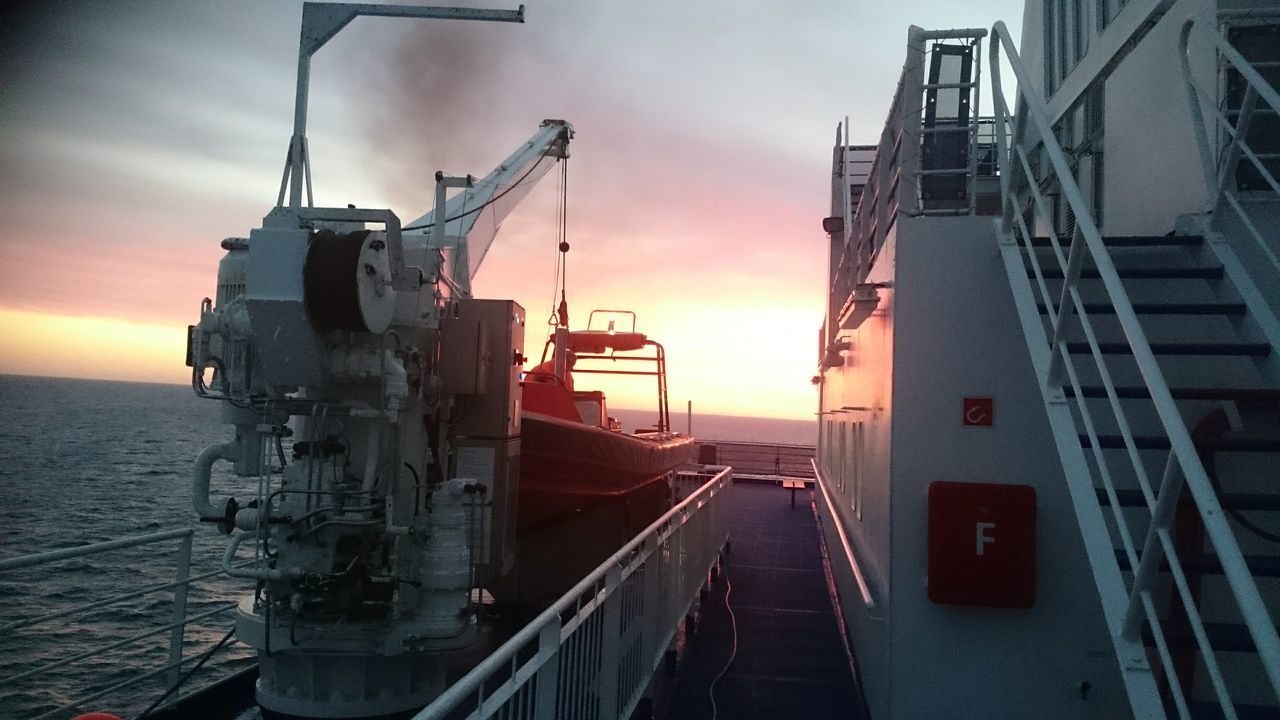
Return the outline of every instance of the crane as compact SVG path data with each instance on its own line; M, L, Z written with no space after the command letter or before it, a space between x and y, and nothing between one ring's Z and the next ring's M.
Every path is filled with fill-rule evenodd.
M230 534L222 565L228 575L252 581L254 590L237 607L236 636L259 653L258 703L273 714L300 717L358 717L401 713L423 706L444 690L443 654L472 643L478 631L472 589L497 586L514 568L515 499L518 479L524 310L515 301L472 298L471 282L505 217L551 167L566 158L573 129L566 121L550 120L485 178L436 176L434 210L404 227L391 209L313 207L305 127L311 55L355 17L369 15L523 22L523 5L518 11L306 3L303 14L294 131L276 204L247 238L224 239L215 297L202 300L199 322L189 328L187 358L196 394L216 400L233 436L202 451L192 470L193 505L199 519ZM249 502L212 495L216 464L229 463L237 476L258 480Z
M448 177L441 173L436 174L436 199L434 209L411 222L405 228L406 237L419 232L427 238L427 245L453 254L445 276L464 293L469 295L471 280L477 273L504 219L524 198L532 188L558 161L568 159L568 145L573 136L573 127L564 120L548 119L542 122L537 133L482 179ZM451 187L463 187L464 191L445 201L446 190ZM443 224L435 221L440 213L447 219Z

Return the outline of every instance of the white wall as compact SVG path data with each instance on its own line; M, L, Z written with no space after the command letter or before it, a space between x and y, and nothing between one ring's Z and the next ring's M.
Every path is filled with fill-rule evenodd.
M999 253L990 218L922 218L900 221L897 249L893 415L891 630L894 718L935 717L942 701L948 718L1025 717L1030 707L1038 717L1125 717L1128 707L1057 454ZM1035 606L1027 610L970 608L931 603L927 595L927 488L934 481L1027 484L1037 491L1037 586ZM966 428L961 423L963 397L994 397L994 427ZM1086 680L1091 686L1087 701L1081 700L1077 688Z
M1210 199L1195 139L1177 50L1181 25L1188 16L1194 16L1202 29L1213 28L1214 3L1197 0L1179 1L1115 70L1106 84L1104 219L1103 232L1114 235L1162 235L1172 230L1179 214L1202 212L1210 208ZM1216 84L1213 55L1196 42L1192 46L1193 69L1202 88L1214 93Z
M892 427L892 408L889 399L893 389L892 364L895 295L893 289L885 289L875 312L856 330L840 334L852 343L852 349L845 353L845 366L825 372L822 410L843 410L846 406L868 409L822 415L823 443L827 443L826 427L837 427L835 447L824 447L831 471L824 473L832 498L879 607L869 612L863 604L861 596L842 560L839 540L831 531L831 516L822 519L828 547L832 549L832 562L863 685L873 717L889 717L890 664L888 654L887 600L890 593L890 435ZM872 282L893 282L896 230L891 230L867 281ZM854 423L861 423L865 449L860 459L846 445L844 458L839 457L839 428L843 423L850 438ZM854 504L861 498L861 515ZM826 514L823 502L818 507Z
M873 409L823 416L825 422L863 422L867 443L862 462L862 518L851 509L853 486L846 477L844 494L838 492L840 461L826 474L838 511L870 583L878 608L867 612L845 566L828 516L823 518L838 588L873 718L1025 717L1030 707L1038 717L1127 717L1128 707L1050 432L989 218L902 218L873 271L872 281L892 281L874 315L850 336L854 343L844 367L826 372L823 408L864 407ZM978 609L934 604L927 597L927 487L934 481L1004 482L1033 485L1038 493L1037 601L1029 610ZM962 397L987 395L995 399L995 427L988 429L964 428L960 422ZM1077 687L1086 680L1092 687L1085 702Z

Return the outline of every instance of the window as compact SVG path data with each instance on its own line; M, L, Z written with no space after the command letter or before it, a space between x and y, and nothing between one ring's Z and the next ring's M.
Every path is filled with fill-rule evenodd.
M1107 27L1125 5L1128 0L1097 0L1096 13L1097 26L1099 34Z
M1094 221L1100 228L1103 222L1104 144L1105 112L1105 81L1100 79L1085 94L1084 101L1083 140L1081 144L1081 152L1088 157L1090 170L1089 187L1092 213Z
M1072 6L1071 31L1072 35L1072 48L1073 54L1071 63L1073 67L1080 62L1086 52L1088 36L1085 30L1083 0L1071 0Z
M833 477L834 473L835 448L834 441L835 421L828 419L826 422L826 434L824 446L824 474L829 479Z
M1068 54L1068 36L1066 32L1067 14L1067 0L1058 0L1058 4L1056 16L1057 22L1052 31L1056 37L1057 43L1057 80L1059 84L1067 75L1071 66Z
M856 427L855 434L855 476L852 503L858 520L862 519L864 477L866 468L865 457L866 444L865 439L865 422L859 422Z
M1059 0L1044 0L1044 21L1043 25L1044 43L1045 94L1046 98L1052 95L1057 90L1057 80L1054 36L1055 18L1055 4Z
M846 480L848 464L848 441L847 424L842 421L839 425L839 456L838 487L843 494L846 490Z

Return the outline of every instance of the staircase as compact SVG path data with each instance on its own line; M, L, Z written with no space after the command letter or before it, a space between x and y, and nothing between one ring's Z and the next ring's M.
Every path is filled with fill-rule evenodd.
M1158 621L1142 620L1137 638L1158 668L1164 656L1176 672L1157 671L1155 685L1164 709L1180 715L1171 684L1177 684L1189 717L1231 717L1216 710L1221 690L1239 718L1274 717L1280 712L1249 631L1232 600L1221 557L1207 538L1192 496L1184 487L1160 514L1158 498L1172 446L1141 370L1094 263L1083 261L1076 290L1080 300L1077 321L1066 325L1062 381L1044 387L1049 412L1069 416L1069 431L1058 438L1063 461L1086 468L1094 504L1104 520L1112 561L1128 595L1133 593L1142 556L1155 552L1143 591ZM1175 406L1243 558L1243 562L1272 618L1280 606L1280 494L1271 482L1280 466L1280 356L1267 340L1206 238L1199 236L1101 238ZM1032 238L1031 247L1006 247L1005 258L1011 281L1022 286L1018 293L1028 342L1048 350L1055 327L1050 309L1061 296L1066 263L1058 263L1050 238ZM1144 548L1154 507L1172 548ZM1197 632L1211 648L1208 660L1198 657ZM1217 681L1205 663L1217 665ZM1198 614L1199 628L1189 619Z
M1134 717L1280 718L1280 512L1280 327L1272 294L1280 268L1244 264L1234 249L1242 243L1271 242L1253 223L1217 224L1205 217L1186 217L1178 223L1197 232L1158 237L1103 237L1095 225L1043 108L1002 24L995 25L991 46L1004 214L998 225L1000 249L1123 677ZM1052 175L1078 221L1071 237L1041 236L1034 229L1054 227L1042 189L1020 140L1030 126L1041 139ZM1017 77L1022 102L1012 148L1004 147L1003 124L1012 120L999 85L999 52L1002 47ZM1234 184L1240 152L1228 150L1229 161L1206 171L1212 189ZM1256 237L1236 237L1242 224Z

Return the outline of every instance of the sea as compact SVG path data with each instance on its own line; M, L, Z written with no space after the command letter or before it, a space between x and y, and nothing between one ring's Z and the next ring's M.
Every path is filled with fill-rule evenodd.
M0 375L0 560L193 526L191 576L211 575L192 584L186 603L189 622L183 644L183 658L197 658L224 638L234 623L231 610L235 600L254 591L251 584L216 574L227 540L212 527L192 522L190 475L194 459L206 446L230 439L231 428L220 423L217 403L197 398L188 386ZM0 573L0 719L63 718L98 710L135 718L165 692L175 596L171 587L90 609L43 619L80 606L175 581L181 540L170 540ZM694 414L691 428L698 439L810 445L818 433L813 421ZM192 688L201 687L253 664L249 650L233 640L187 680ZM255 479L237 478L220 464L212 480L215 495L255 495ZM627 428L648 427L657 414L622 409L615 413ZM673 415L675 430L684 431L688 420L683 412ZM150 673L151 677L99 695L101 691ZM192 659L180 667L184 675L196 663Z

